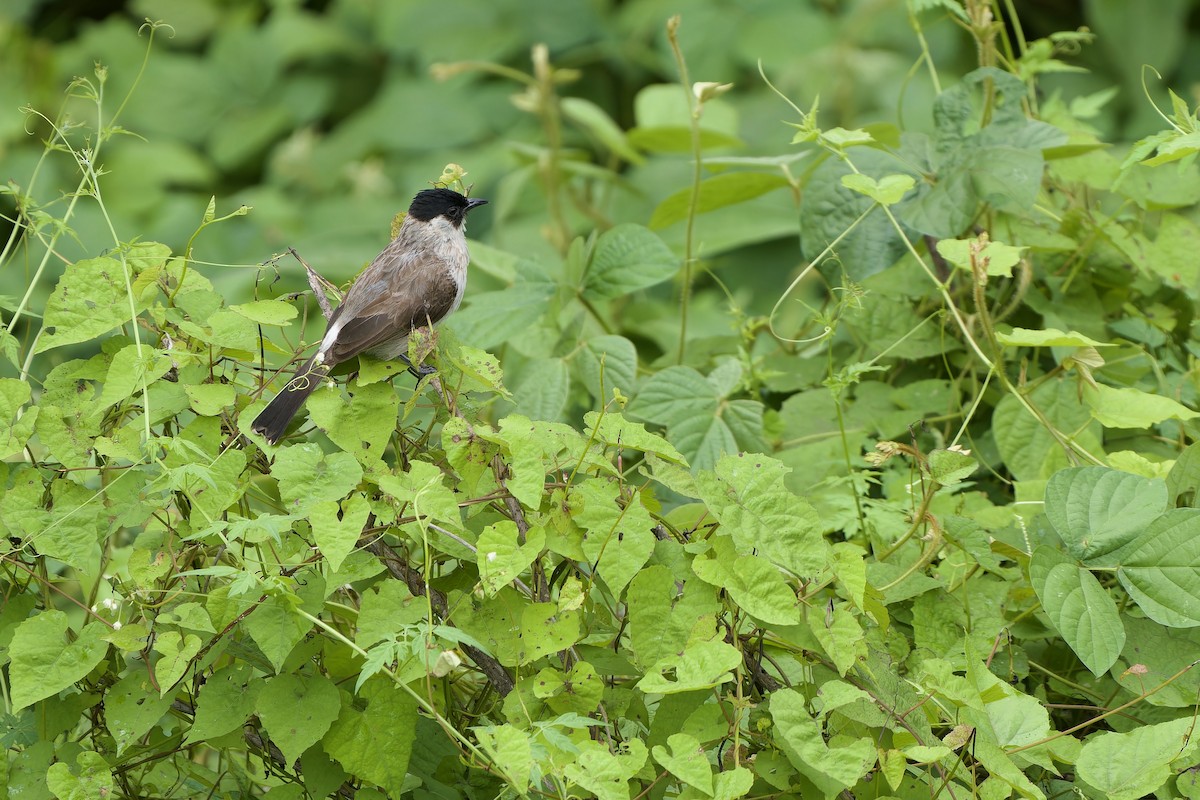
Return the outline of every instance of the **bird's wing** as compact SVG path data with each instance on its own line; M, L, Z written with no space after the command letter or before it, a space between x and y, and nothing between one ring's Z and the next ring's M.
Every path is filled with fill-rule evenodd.
M441 269L429 270L416 268L406 263L407 268L387 271L370 269L362 275L346 298L345 309L339 308L339 317L344 319L334 341L327 350L326 362L342 362L395 338L408 335L413 328L439 321L451 311L458 296L459 289L449 271Z

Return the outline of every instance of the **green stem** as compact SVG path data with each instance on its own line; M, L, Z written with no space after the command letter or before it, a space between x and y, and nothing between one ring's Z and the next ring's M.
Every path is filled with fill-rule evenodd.
M694 234L702 173L700 118L703 108L699 103L692 88L685 59L681 49L677 34L682 18L677 14L667 22L667 34L677 65L689 112L692 155L692 184L687 213L681 303L680 336L677 363L683 363L685 357L688 321L695 255L694 250Z

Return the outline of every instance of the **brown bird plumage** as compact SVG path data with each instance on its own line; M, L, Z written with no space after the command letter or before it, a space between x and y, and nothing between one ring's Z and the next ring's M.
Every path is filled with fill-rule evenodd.
M418 192L396 237L358 277L330 319L318 351L299 368L287 385L255 419L251 428L273 444L281 438L291 420L307 398L335 366L364 352L385 360L400 358L407 363L407 342L412 329L437 323L459 307L465 290L468 254L465 236L465 217L470 210L488 201L468 198L447 188ZM409 366L410 370L420 376L433 370Z

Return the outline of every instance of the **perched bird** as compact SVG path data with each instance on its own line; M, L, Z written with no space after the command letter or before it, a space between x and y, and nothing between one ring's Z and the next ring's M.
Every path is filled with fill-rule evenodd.
M290 381L253 421L252 430L274 445L281 438L288 425L308 397L335 366L365 352L383 360L402 359L416 376L432 373L432 367L414 367L406 357L409 334L417 327L435 324L457 309L464 295L469 257L465 235L465 220L468 212L488 201L467 197L448 188L423 190L416 195L395 238L357 278L331 317L317 352L300 367Z

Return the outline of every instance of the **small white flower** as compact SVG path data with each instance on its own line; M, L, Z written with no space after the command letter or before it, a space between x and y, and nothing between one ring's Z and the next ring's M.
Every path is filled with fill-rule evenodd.
M97 613L98 609L98 605L92 605L90 610L93 614Z
M493 551L486 554L486 559L489 563L495 561L499 555Z
M123 624L119 621L114 621L113 626L114 630L120 630Z

